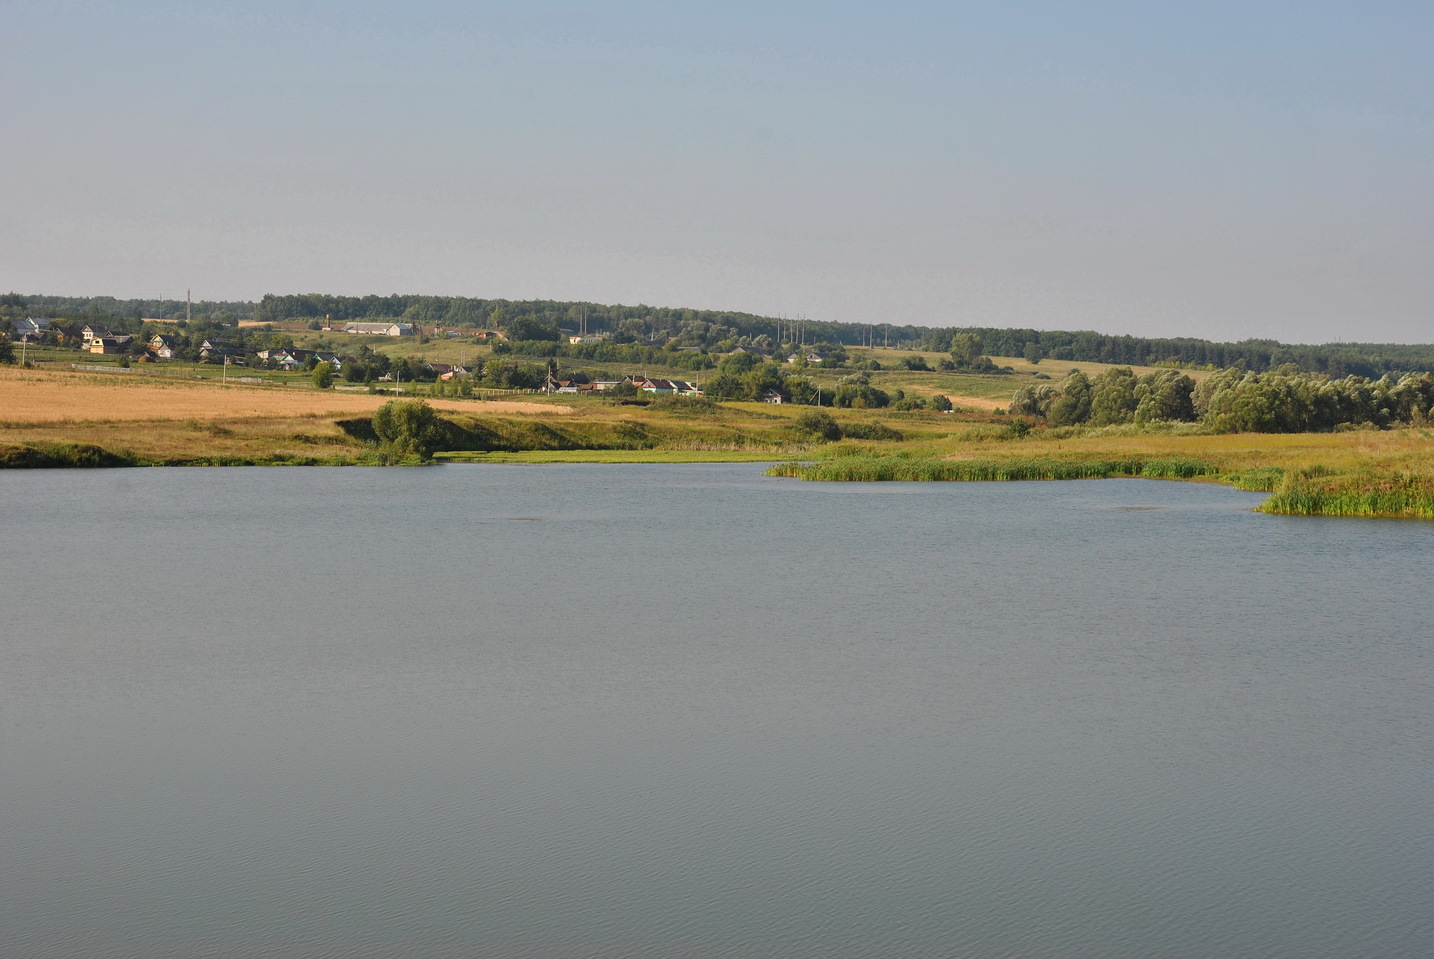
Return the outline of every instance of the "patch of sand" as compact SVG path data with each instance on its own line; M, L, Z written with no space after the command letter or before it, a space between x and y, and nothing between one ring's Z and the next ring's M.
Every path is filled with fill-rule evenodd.
M213 382L165 380L143 374L67 372L0 368L0 422L17 425L66 422L215 419L251 416L345 415L370 413L393 397L311 390L298 387L240 385L223 386ZM476 401L424 397L433 408L473 414L524 414L561 415L571 413L572 407L520 401Z

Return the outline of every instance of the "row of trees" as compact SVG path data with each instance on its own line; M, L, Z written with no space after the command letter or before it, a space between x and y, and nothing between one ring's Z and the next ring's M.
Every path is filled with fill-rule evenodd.
M1020 357L1036 362L1048 360L1208 369L1234 368L1254 372L1267 372L1292 364L1302 371L1324 373L1334 376L1357 375L1376 378L1384 374L1414 371L1434 371L1434 345L1347 343L1316 345L1289 345L1266 339L1251 339L1229 344L1190 338L1152 338L1102 334L1091 331L1044 331L1027 329L969 328L963 331L947 329L923 330L922 347L931 351L948 351L952 337L964 331L982 338L989 354Z
M223 326L233 327L242 319L250 319L256 305L250 301L225 301L203 300L190 302L176 299L119 299L107 296L93 297L69 297L42 295L23 295L12 292L0 295L0 313L16 316L35 315L80 322L103 322L114 329L123 320L139 321L144 318L179 320L188 316L194 319L212 320Z
M1098 426L1132 423L1143 425L1155 422L1200 422L1214 432L1324 432L1346 425L1424 424L1434 419L1434 377L1427 373L1371 379L1354 375L1338 378L1305 372L1289 364L1273 372L1256 373L1233 369L1222 370L1196 383L1189 376L1174 370L1161 370L1138 377L1127 367L1112 368L1092 379L1075 370L1057 388L1045 383L1024 387L1016 393L1009 411L1043 418L1053 426L1088 424Z

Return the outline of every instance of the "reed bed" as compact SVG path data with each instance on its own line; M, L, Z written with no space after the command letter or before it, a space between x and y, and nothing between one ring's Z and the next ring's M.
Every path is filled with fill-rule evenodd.
M1302 470L1288 475L1278 490L1257 509L1263 512L1283 515L1368 517L1434 519L1434 477L1406 471L1392 475L1363 470L1331 475L1322 470Z
M1213 474L1218 470L1210 464L1200 460L1185 458L1144 459L1140 458L1095 459L1018 458L999 460L948 460L866 456L844 458L812 463L791 462L776 464L768 470L768 475L790 477L814 481L1013 481L1085 479L1119 477L1186 478Z
M1228 474L1222 480L1236 489L1253 492L1273 492L1279 489L1285 475L1285 470L1275 466L1266 466Z

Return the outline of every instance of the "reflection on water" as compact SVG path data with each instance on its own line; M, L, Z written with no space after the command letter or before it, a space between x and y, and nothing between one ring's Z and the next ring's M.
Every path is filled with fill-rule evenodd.
M0 928L9 953L27 956L1147 956L1425 955L1434 936L1430 707L1433 611L1424 596L1428 525L1280 519L1248 512L1259 496L1199 485L1131 481L1013 484L807 484L763 478L757 466L473 466L410 470L197 470L0 474L7 510L6 628L0 646Z

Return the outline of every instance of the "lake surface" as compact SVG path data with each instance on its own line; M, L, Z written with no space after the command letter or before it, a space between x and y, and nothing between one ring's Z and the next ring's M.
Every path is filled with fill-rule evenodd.
M1250 512L1260 496L1200 485L1119 480L1020 484L810 484L762 477L760 466L447 466L424 469L196 469L2 473L4 618L0 638L0 954L21 957L553 957L1422 957L1434 953L1434 524L1266 517Z

